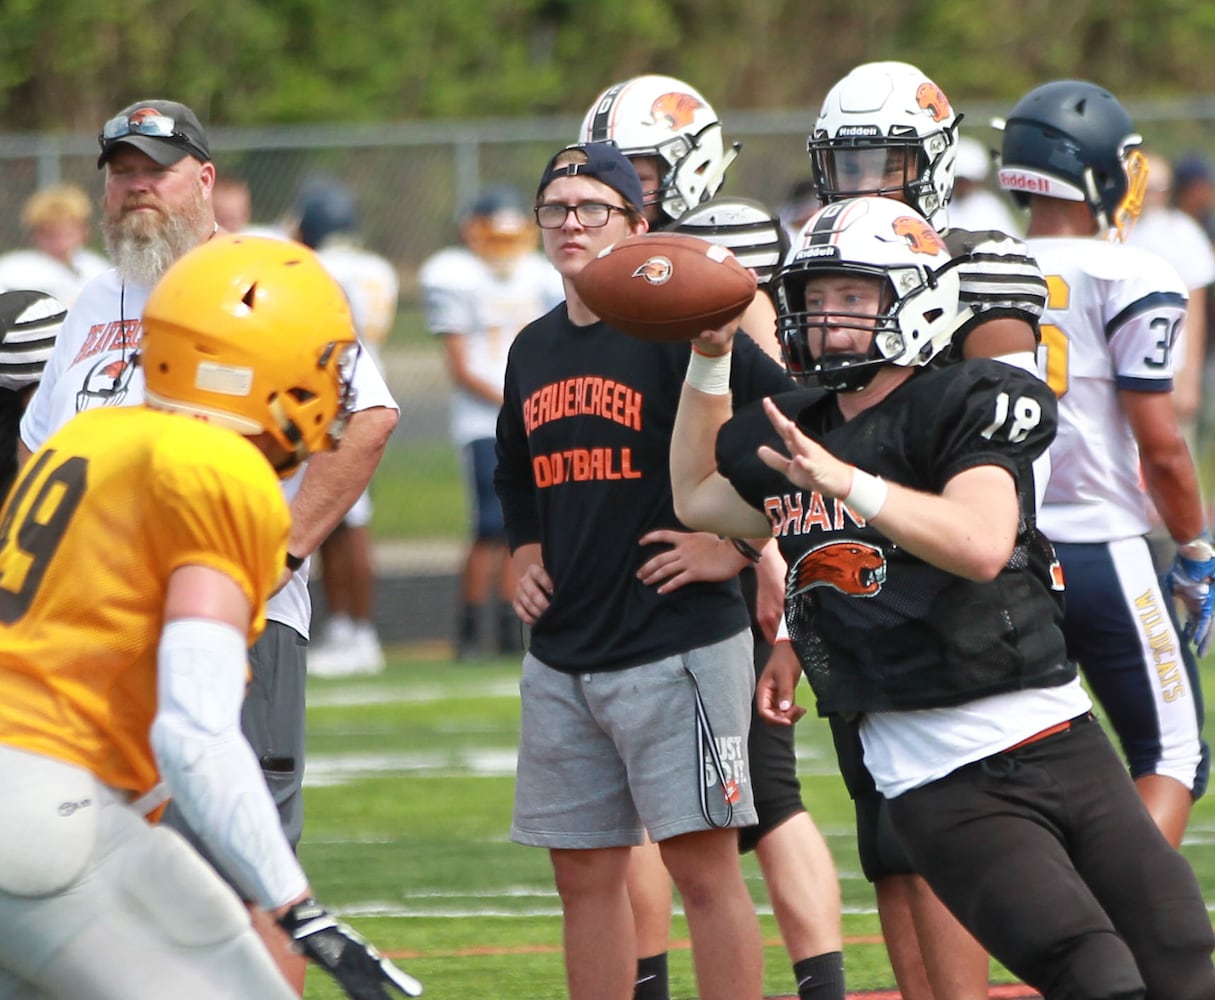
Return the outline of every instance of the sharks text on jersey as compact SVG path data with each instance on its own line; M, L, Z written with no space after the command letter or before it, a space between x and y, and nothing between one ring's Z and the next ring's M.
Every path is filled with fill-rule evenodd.
M853 513L839 498L826 498L818 491L807 493L799 492L765 496L764 511L772 526L774 536L807 534L816 529L823 531L843 531L847 521L858 527L864 526L866 521Z

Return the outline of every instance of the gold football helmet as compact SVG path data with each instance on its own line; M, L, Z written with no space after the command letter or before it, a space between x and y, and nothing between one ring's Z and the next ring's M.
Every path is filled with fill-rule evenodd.
M140 362L145 370L147 401L155 406L187 413L248 435L267 432L293 459L277 469L285 476L310 454L336 446L355 400L351 382L359 351L351 312L343 291L312 251L296 242L238 234L218 235L178 260L152 290L144 312Z
M509 274L518 258L536 249L539 242L538 230L518 191L508 185L496 184L483 189L463 215L461 222L461 236L466 245L492 269Z

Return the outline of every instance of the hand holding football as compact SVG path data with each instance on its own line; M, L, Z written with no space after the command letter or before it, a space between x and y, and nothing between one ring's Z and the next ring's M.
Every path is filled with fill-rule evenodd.
M574 278L575 289L586 306L609 325L634 336L651 341L690 341L707 329L717 329L742 314L751 302L757 289L755 277L725 248L694 236L669 233L651 233L628 237L605 250Z

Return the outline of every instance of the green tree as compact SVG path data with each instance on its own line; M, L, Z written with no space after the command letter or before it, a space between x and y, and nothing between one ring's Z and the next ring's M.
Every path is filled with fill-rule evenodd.
M1037 82L1069 75L1104 83L1127 100L1215 92L1215 64L1206 57L1215 39L1215 5L1178 0L1026 0L1004 14L974 0L620 0L605 5L553 0L181 0L0 0L0 128L9 131L86 130L125 102L156 94L182 98L215 125L579 114L606 83L643 72L666 72L692 81L720 108L814 108L829 84L858 62L889 57L918 63L953 95L981 101L1009 101Z

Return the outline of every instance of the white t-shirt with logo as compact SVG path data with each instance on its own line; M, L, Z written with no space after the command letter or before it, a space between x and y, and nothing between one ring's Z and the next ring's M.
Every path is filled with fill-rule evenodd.
M106 406L135 405L144 402L144 371L133 363L142 333L141 317L150 289L121 281L116 270L111 268L87 284L68 314L44 372L43 379L31 399L20 424L20 439L32 452L42 445L52 433L82 410ZM307 586L309 563L305 564L268 604L267 618L287 625L307 638L312 611ZM375 364L365 356L355 368L356 411L379 407L399 409ZM303 468L282 484L288 501L293 498L303 477Z

